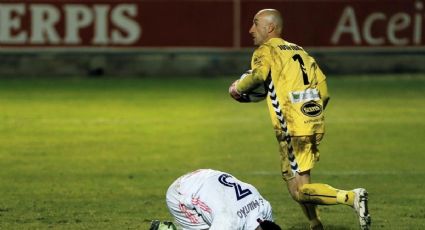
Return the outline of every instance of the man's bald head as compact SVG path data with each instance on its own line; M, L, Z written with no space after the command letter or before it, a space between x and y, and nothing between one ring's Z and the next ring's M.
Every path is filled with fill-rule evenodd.
M283 21L281 15L279 11L275 9L261 9L256 15L260 16L260 15L264 17L267 21L275 26L276 32L279 36L281 35L283 27Z
M252 26L249 32L253 37L255 45L260 45L272 38L280 37L282 32L283 25L283 21L280 12L274 9L263 9L258 12L254 17Z

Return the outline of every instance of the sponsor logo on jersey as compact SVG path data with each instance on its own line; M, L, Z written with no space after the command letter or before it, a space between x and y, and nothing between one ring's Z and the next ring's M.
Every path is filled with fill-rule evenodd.
M317 103L313 101L309 101L309 102L304 103L302 107L301 108L301 112L305 115L311 117L315 117L321 114L322 112L322 106Z
M289 93L289 96L292 103L296 103L309 101L316 100L320 100L320 96L318 90L314 88L315 89L308 88L310 89L308 89L301 91L294 91Z
M304 121L304 124L316 124L323 123L324 119L323 115L322 117L313 119L309 119Z

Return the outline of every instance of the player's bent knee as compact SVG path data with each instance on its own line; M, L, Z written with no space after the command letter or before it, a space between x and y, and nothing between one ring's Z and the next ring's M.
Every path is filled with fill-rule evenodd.
M298 202L299 200L299 189L300 187L295 183L290 183L293 181L287 181L288 185L288 191L291 196L294 200Z
M298 191L298 202L307 202L312 201L312 197L311 195L315 193L314 187L313 189L311 185L312 184L305 184L301 186Z
M290 194L293 199L298 202L300 201L299 198L299 192L297 191L290 191Z
M299 202L303 202L301 198L302 194L300 189L301 189L302 185L301 187L288 187L288 190L290 195L294 201Z

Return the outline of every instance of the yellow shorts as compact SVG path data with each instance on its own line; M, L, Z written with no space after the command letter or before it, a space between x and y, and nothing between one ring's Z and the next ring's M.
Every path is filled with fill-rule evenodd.
M320 154L318 148L318 146L323 137L323 134L316 134L309 136L291 136L291 142L293 146L295 158L297 163L299 167L300 172L306 172L314 167L315 162L319 161ZM286 141L283 139L283 135L276 135L279 142L279 147L281 158L281 164L282 176L285 181L291 179L295 176L292 171L290 165L288 158L288 149Z

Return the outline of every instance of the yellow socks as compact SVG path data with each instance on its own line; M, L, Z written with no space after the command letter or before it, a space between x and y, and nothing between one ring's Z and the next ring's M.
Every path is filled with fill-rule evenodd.
M322 205L328 205L343 204L353 206L354 200L354 192L350 191L340 190L334 188L326 184L321 184L316 183L312 184L304 184L301 188L299 192L299 201L302 202L312 203Z
M354 202L354 199L355 195L353 191L338 190L336 200L338 204L345 204L351 206L353 206Z

